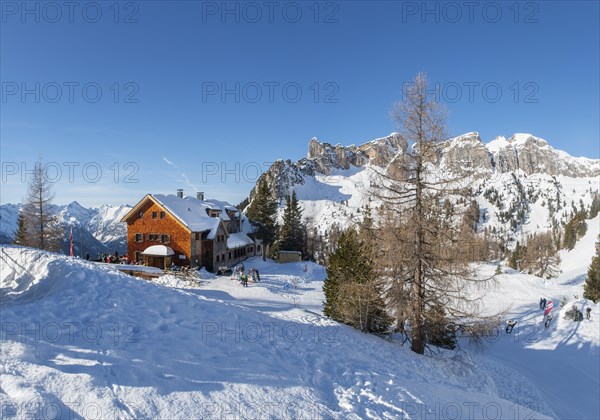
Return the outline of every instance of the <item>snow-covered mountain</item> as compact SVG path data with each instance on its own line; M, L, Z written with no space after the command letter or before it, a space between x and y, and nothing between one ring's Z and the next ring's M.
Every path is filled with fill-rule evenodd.
M120 205L116 206L106 205L88 208L81 206L76 200L67 205L52 205L52 211L57 214L65 227L65 235L63 239L63 252L68 253L69 247L69 236L72 229L75 252L77 255L89 253L92 259L105 252L110 254L117 250L120 254L126 252L126 225L120 222L121 218L132 208L128 205ZM8 203L0 206L0 243L10 243L17 228L17 221L21 204Z
M479 227L482 231L486 228L502 239L510 242L525 234L558 226L583 206L587 210L600 187L600 160L572 156L549 145L547 141L534 135L518 133L508 138L499 137L485 144L477 132L471 132L445 141L435 163L441 174L468 172L476 175L471 183L481 214ZM295 190L304 209L304 215L320 234L325 234L335 224L343 226L360 217L365 205L375 208L377 204L370 195L370 188L376 183L377 173L393 165L394 158L408 146L399 134L393 133L388 136L371 141L360 146L346 146L323 143L314 138L309 143L307 157L296 162L281 160L275 162L263 176L276 192L282 207L285 195ZM254 199L255 189L250 192L249 200Z

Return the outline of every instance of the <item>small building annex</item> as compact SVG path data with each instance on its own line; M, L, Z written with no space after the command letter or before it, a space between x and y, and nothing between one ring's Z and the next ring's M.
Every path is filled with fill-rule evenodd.
M178 190L176 195L146 194L120 221L127 223L127 239L128 257L130 261L142 262L149 266L167 268L172 265L195 267L203 266L209 271L216 271L220 265L232 266L249 257L261 254L261 243L256 238L254 230L249 221L238 209L228 203L216 200L204 200L204 193L198 193L196 197L184 196L182 190Z

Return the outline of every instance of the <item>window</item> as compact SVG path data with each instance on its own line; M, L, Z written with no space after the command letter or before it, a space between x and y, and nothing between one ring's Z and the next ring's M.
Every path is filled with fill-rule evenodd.
M159 235L157 234L150 234L146 235L148 236L148 241L159 241Z
M152 219L157 219L158 217L158 213L157 211L153 211L152 214Z
M136 234L135 235L135 241L139 243L139 242L143 242L143 235L138 233Z
M142 260L142 253L140 251L136 251L134 257L135 257L135 261L138 262Z
M230 251L228 257L230 260L232 257L232 255Z
M144 214L143 210L142 212L141 210L139 213L139 218L142 219Z
M166 213L163 211L160 212L160 217L161 219L165 219L166 217Z
M220 257L218 254L216 257L216 261L219 262L220 261Z
M162 235L161 240L162 243L169 243L170 241L170 235Z

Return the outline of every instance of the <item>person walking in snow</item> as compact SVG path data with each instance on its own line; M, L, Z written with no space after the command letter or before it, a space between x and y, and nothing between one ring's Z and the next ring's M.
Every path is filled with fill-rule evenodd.
M552 319L552 313L549 313L546 318L544 325L546 329L548 329Z
M258 269L254 269L254 270L256 277L256 278L258 282L262 281L260 279L259 271Z
M248 276L246 274L242 273L241 277L242 279L242 283L243 287L248 287Z
M586 317L589 321L591 318L591 309L592 308L588 307L586 309Z
M540 298L539 304L539 308L542 309L543 309L543 298Z
M507 320L506 333L507 334L511 334L513 329L517 322L513 320L509 320L508 322Z
M543 298L543 305L542 309L546 309L547 303L547 302L546 298Z
M578 322L580 317L580 313L578 309L574 306L573 305L574 313L574 319L573 317L574 322Z

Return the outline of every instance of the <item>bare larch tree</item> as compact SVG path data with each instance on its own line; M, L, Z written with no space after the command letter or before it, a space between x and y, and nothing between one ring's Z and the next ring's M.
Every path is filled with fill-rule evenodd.
M472 227L464 223L464 214L468 211L471 194L469 186L470 172L465 162L447 162L443 165L439 164L442 149L445 145L446 133L446 111L432 97L425 74L418 74L413 85L406 91L402 101L393 108L393 116L405 141L402 149L388 167L377 172L378 179L370 193L380 204L378 275L387 280L386 299L397 320L397 328L410 336L411 350L422 355L428 341L433 343L432 334L451 325L458 329L481 330L482 321L478 316L479 304L483 295L478 293L490 278L478 278L472 265L471 248L475 234ZM434 325L433 318L446 325ZM453 211L448 211L449 202Z

